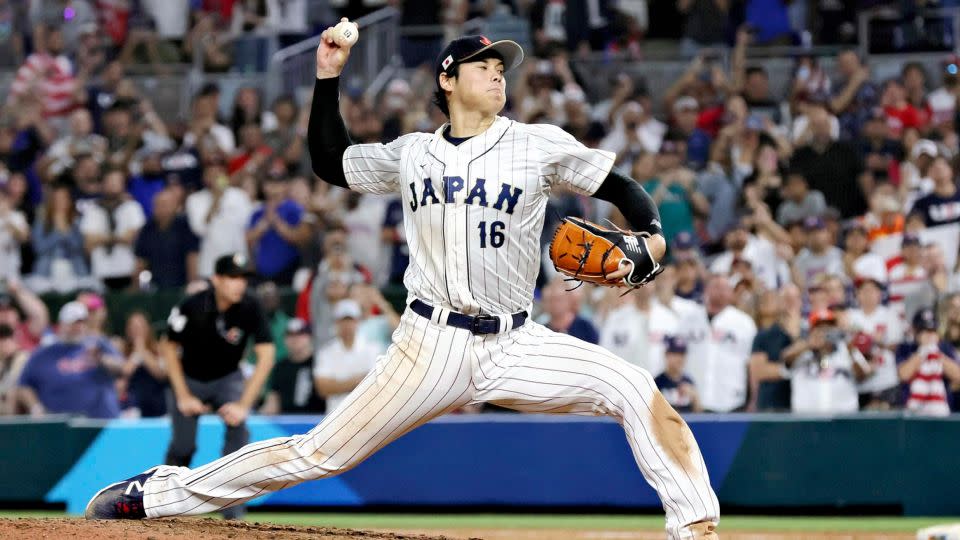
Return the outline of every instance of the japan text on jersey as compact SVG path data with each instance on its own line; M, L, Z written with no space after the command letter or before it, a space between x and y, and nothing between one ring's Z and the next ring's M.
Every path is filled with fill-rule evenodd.
M403 281L412 296L431 304L465 313L513 313L529 309L540 264L540 240L547 200L551 189L562 187L586 195L592 195L610 172L615 154L585 147L560 128L550 125L526 125L499 116L487 130L456 146L443 137L444 126L432 134L418 133L406 135L389 144L350 145L343 157L344 172L351 189L369 193L399 193L403 199L403 222L411 258Z

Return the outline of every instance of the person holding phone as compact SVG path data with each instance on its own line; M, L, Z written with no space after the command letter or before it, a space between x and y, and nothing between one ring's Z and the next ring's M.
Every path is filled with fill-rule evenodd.
M242 235L237 232L245 229L253 210L252 203L247 193L242 189L229 185L226 164L221 158L214 158L206 164L203 175L204 189L189 195L186 200L186 213L191 229L200 239L200 248L198 262L198 275L203 278L212 275L215 260L224 254L235 253L247 254L247 246Z

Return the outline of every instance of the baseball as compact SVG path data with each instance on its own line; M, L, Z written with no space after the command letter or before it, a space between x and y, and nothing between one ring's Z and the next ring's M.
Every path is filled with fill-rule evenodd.
M338 46L343 47L351 47L357 42L359 35L358 28L355 22L341 21L334 28L333 39Z

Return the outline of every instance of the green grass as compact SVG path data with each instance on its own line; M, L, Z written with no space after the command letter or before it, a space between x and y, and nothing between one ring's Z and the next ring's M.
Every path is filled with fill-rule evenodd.
M594 530L660 530L664 524L661 516L593 515L513 515L491 514L364 514L342 513L287 513L255 512L248 515L248 521L307 526L327 526L347 528L411 529L539 529ZM857 532L912 532L931 525L960 521L960 518L904 517L780 517L758 516L724 516L721 529L750 531ZM0 518L31 518L64 517L65 513L54 511L0 511Z

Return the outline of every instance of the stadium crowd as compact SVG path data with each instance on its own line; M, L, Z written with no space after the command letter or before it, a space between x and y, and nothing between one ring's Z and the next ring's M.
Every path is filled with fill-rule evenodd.
M604 100L592 101L571 60L585 49L636 52L648 28L646 2L623 2L616 15L621 33L582 29L545 24L555 2L508 7L529 13L536 49L510 78L507 116L521 121L555 123L589 146L616 152L618 166L646 188L659 207L669 247L669 265L653 284L623 296L621 290L570 287L544 259L533 316L550 327L602 345L654 374L666 397L681 411L784 411L826 413L903 408L918 414L943 415L960 406L960 272L960 219L958 109L960 57L946 56L936 73L906 62L897 77L879 81L854 50L844 48L829 71L813 56L798 55L785 95L775 95L769 73L746 59L753 44L801 41L785 1L767 15L746 9L735 26L727 0L681 0L675 7L686 14L682 46L693 57L686 72L661 95L651 95L643 80L619 73ZM228 108L217 84L207 84L194 96L185 119L160 118L148 94L127 78L127 66L143 44L149 61L162 67L165 46L180 54L202 42L206 64L228 68L234 56L220 53L209 26L240 18L241 31L255 32L277 2L185 2L179 39L158 40L149 0L115 3L129 8L121 24L103 9L84 11L93 1L39 0L22 4L0 1L0 14L22 31L0 44L24 52L0 119L0 414L69 413L101 418L165 415L165 368L157 353L159 323L140 310L127 314L124 328L108 328L105 295L130 291L201 291L219 256L249 254L258 271L250 286L268 314L279 357L260 410L263 414L324 412L350 390L388 344L399 315L380 291L401 286L407 260L401 201L339 190L314 177L304 148L308 107L287 95L265 104L257 87L237 90ZM385 142L407 132L436 130L446 119L429 101L434 87L431 44L406 44L405 52L428 59L372 97L344 82L341 111L355 142ZM546 246L561 215L575 215L626 226L612 205L571 193L552 193L541 243ZM50 293L76 295L52 317L40 296ZM711 57L731 34L729 70ZM295 310L284 312L279 293L290 288L298 295ZM712 13L727 23L717 32L705 21Z

